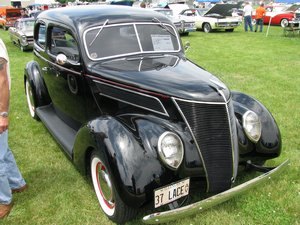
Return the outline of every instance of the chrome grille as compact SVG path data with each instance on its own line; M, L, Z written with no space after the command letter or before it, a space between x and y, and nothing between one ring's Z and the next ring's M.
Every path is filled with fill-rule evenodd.
M27 38L27 42L33 42L34 38L33 40L33 36L28 36Z
M208 191L213 192L219 192L230 188L231 186L233 174L233 157L231 129L231 123L228 121L230 117L228 115L226 104L217 104L212 103L210 104L198 102L194 102L176 99L177 106L178 106L185 121L189 127L198 146L207 173Z

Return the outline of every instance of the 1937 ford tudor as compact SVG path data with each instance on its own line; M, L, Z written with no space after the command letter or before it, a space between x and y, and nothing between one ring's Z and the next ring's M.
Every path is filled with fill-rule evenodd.
M107 217L120 224L133 218L142 207L150 204L160 212L145 216L142 220L147 223L159 223L198 212L224 201L274 176L286 166L286 162L272 169L261 166L265 161L279 156L281 149L281 138L279 130L271 114L260 102L243 93L231 91L216 77L187 59L179 36L173 24L164 15L150 10L119 6L81 6L49 10L40 14L36 21L34 32L34 59L26 65L24 80L27 100L31 116L42 121L61 146L65 153L81 172L90 175L100 206ZM256 168L265 172L260 176L233 188L239 165ZM219 193L200 202L188 203L188 196L200 192ZM169 206L171 210L161 211L160 206Z

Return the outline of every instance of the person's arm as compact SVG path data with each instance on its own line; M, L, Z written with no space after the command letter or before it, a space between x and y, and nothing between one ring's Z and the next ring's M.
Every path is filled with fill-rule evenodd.
M8 112L9 108L9 84L7 72L7 62L4 58L0 58L0 113L7 112ZM7 116L3 115L4 116L0 116L0 134L6 130L7 128L8 130L9 121Z

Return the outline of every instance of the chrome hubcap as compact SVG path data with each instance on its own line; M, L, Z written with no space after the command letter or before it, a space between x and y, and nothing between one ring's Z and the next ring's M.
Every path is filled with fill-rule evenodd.
M26 82L26 87L27 101L30 113L32 117L34 116L35 112L35 108L33 104L32 105L33 101L33 96L31 88L29 83L27 79Z
M112 186L110 178L108 174L104 165L99 162L97 165L97 173L98 185L102 196L108 207L110 208L114 207L114 203Z

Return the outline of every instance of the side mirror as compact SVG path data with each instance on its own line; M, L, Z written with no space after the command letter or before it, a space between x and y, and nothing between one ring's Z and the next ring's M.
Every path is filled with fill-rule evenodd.
M190 42L187 41L184 46L185 51L187 52L189 50L190 46Z
M67 66L75 66L77 67L81 65L80 62L75 62L73 61L68 59L66 55L62 53L59 53L56 57L55 59L56 63L62 66L64 65Z
M57 55L56 58L56 63L60 65L65 65L67 61L67 59L66 55L65 55L61 53Z

